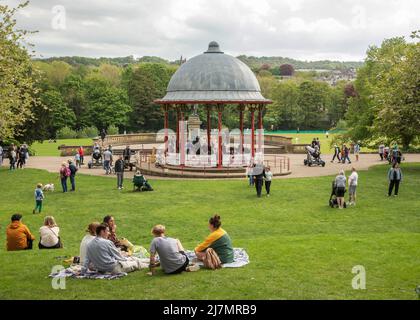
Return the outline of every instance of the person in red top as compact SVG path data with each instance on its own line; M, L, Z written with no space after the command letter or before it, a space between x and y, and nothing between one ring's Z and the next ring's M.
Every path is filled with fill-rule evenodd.
M83 165L84 159L84 150L82 146L80 146L78 150L78 154L80 155L80 164Z

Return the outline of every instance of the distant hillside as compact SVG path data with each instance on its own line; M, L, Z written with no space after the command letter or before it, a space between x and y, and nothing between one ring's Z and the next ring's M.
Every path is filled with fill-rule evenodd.
M358 68L363 65L363 62L352 61L348 62L334 61L327 60L317 61L302 61L289 58L279 57L257 57L242 55L237 58L245 63L252 69L255 71L261 68L265 64L271 67L269 69L277 68L283 64L291 64L295 69L311 69L334 70L342 70L354 68Z
M334 70L344 70L354 68L358 68L363 65L363 62L345 62L324 60L322 61L302 61L289 58L279 57L257 57L242 55L238 56L238 58L249 66L252 70L257 71L264 65L268 65L270 70L273 74L277 74L277 71L280 65L285 64L291 64L295 69L311 69ZM169 61L159 57L153 56L146 56L136 59L132 56L112 58L103 57L99 58L94 58L74 56L70 57L54 57L43 59L34 59L47 62L58 61L63 61L73 66L83 65L88 66L98 66L103 63L106 63L121 66L128 64L147 62L170 64L179 64L179 60L175 61Z

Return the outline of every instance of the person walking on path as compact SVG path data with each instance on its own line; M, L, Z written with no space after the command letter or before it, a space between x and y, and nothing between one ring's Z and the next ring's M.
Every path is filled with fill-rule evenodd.
M15 163L16 165L16 152L14 146L12 145L9 149L9 164L10 162L9 170L15 170L16 168Z
M108 149L104 152L103 157L104 155L104 168L106 172L107 176L109 174L111 174L112 155L112 153L110 149Z
M360 161L359 160L360 148L360 141L358 141L354 146L354 156L355 154L356 162Z
M335 159L336 157L339 163L341 160L340 155L341 151L339 146L336 143L334 146L334 155L331 161L331 163L333 163Z
M391 196L394 188L395 186L394 196L398 196L400 182L402 181L403 176L402 172L398 163L394 163L388 172L389 187L388 192L388 196Z
M102 129L100 135L102 142L102 147L103 145L106 137L106 133L105 129Z
M343 145L343 150L341 151L345 154L344 155L342 158L342 163L345 164L346 160L347 160L350 165L351 163L351 161L349 157L350 150L349 149L346 145Z
M115 170L117 177L117 187L119 190L123 189L124 163L123 157L120 155L118 159L115 163Z
M355 168L353 166L352 171L352 172L348 179L349 193L349 205L356 205L356 190L358 183L358 174Z
M70 191L75 191L75 179L76 173L78 170L72 159L69 159L68 162L69 163L68 167L70 171L70 175L71 189Z
M268 198L270 195L271 182L272 180L273 174L270 169L270 167L267 167L265 171L265 187L267 195Z
M385 146L382 142L380 146L379 144L379 148L378 151L381 161L385 160L384 159L384 152Z
M60 172L60 179L63 191L63 193L67 192L67 179L70 175L71 173L69 168L67 167L66 162L63 162L61 166Z
M339 175L336 176L335 181L334 183L337 191L336 190L336 195L339 208L339 209L343 209L344 205L344 198L346 183L346 178L344 172L344 170L341 170L339 174Z
M80 165L83 165L84 163L84 149L81 145L78 150L78 153L80 157Z
M38 183L34 193L35 195L35 203L36 201L35 207L33 210L33 214L35 214L38 209L38 213L41 213L44 196L42 189L42 184L40 183Z

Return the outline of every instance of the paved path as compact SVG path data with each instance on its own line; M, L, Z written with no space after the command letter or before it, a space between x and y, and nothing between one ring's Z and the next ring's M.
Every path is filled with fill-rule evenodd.
M351 164L331 163L329 162L333 155L323 155L322 159L326 161L326 167L310 167L304 166L303 161L307 156L303 154L284 154L290 158L292 172L290 175L277 177L275 179L310 177L332 175L337 174L340 169L350 170L353 166L358 170L365 170L374 165L384 163L384 161L380 161L378 155L374 154L361 154L359 162L352 162ZM29 168L43 169L52 172L58 172L61 163L68 158L62 157L31 157L27 166ZM105 176L104 171L100 168L88 169L86 165L79 170L79 173L100 176ZM406 154L404 162L420 162L420 154ZM127 172L126 177L131 177L134 172ZM152 179L174 179L172 178L161 178L153 176ZM8 166L8 162L6 159L3 164L4 166ZM85 159L86 164L90 159L88 155ZM112 174L110 177L116 178Z

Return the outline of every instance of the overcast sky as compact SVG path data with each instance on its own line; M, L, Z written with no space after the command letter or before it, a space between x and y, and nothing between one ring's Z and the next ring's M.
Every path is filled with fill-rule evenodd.
M420 29L420 0L171 0L31 0L29 6L21 11L17 17L20 27L40 31L30 39L40 57L76 55L94 57L112 57L133 55L137 57L155 55L171 60L177 59L182 55L189 58L206 50L209 42L213 40L218 41L223 52L236 56L240 54L260 56L280 56L306 60L363 60L367 47L372 44L380 44L383 39L398 36L409 36L412 30ZM12 0L0 0L0 3L14 6L20 1Z

